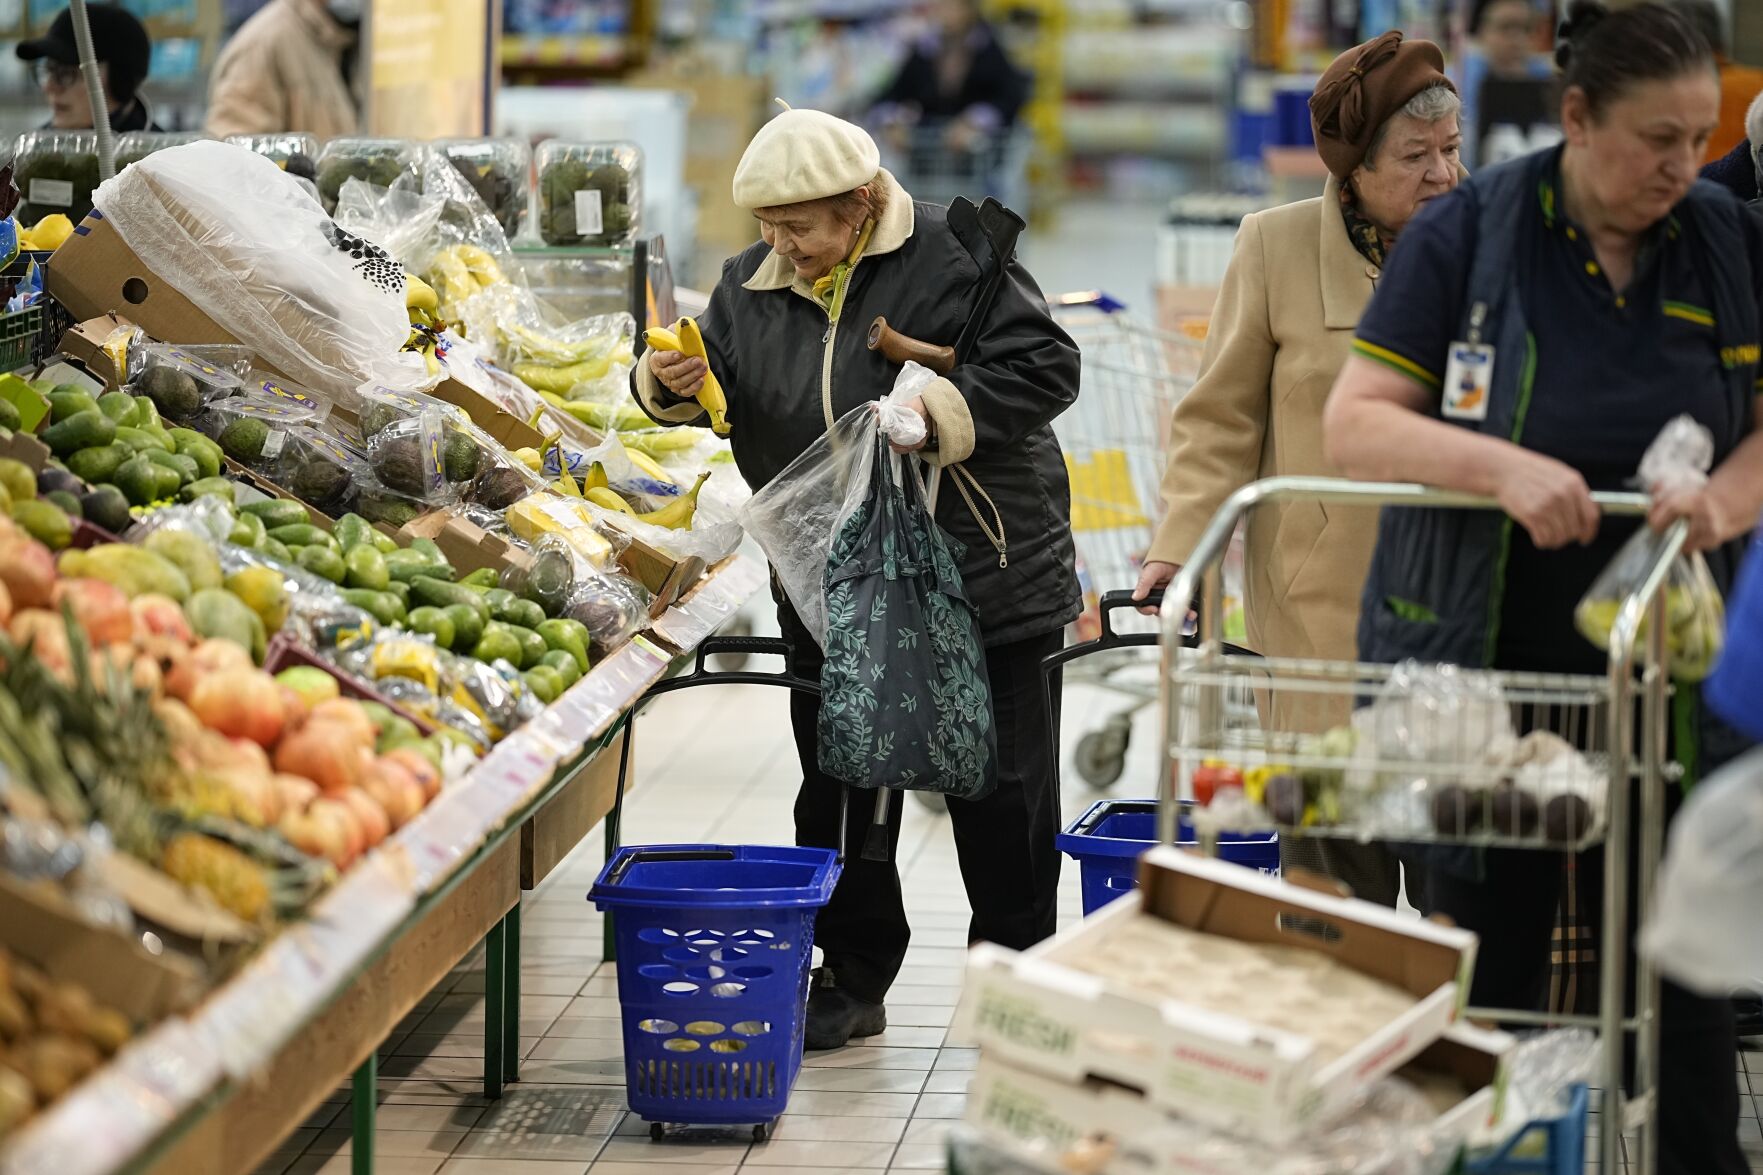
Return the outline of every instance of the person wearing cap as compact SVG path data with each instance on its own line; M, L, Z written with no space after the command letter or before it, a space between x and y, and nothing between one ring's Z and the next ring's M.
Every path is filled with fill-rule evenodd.
M159 131L139 90L149 75L152 42L141 22L123 8L110 4L87 4L86 12L113 132ZM81 71L70 11L64 10L56 17L43 37L21 42L16 48L17 57L32 64L34 75L51 109L50 128L72 130L93 129L94 117L87 86Z
M1649 520L1655 528L1686 520L1688 550L1702 552L1723 595L1763 505L1763 427L1758 413L1763 335L1763 217L1696 175L1721 111L1713 48L1675 7L1646 2L1608 13L1592 0L1576 0L1561 34L1563 144L1480 172L1415 218L1387 267L1323 415L1326 456L1351 478L1421 483L1496 500L1501 510L1385 509L1362 601L1358 655L1367 663L1444 662L1469 668L1606 677L1609 657L1575 630L1575 608L1642 522L1601 515L1592 491L1628 489L1646 451L1669 422L1686 413L1711 434L1713 466L1706 486L1658 494ZM1428 850L1428 913L1445 914L1480 937L1469 1002L1480 1007L1542 1010L1550 996L1551 944L1563 893L1581 911L1601 910L1602 849L1583 855L1566 890L1560 855L1534 849L1439 847ZM1662 1172L1684 1175L1741 1175L1749 1169L1737 1143L1733 1005L1663 984L1658 1117ZM1684 768L1684 785L1665 788L1668 813L1705 772L1742 752L1747 742L1702 705L1700 688L1685 680L1672 693L1668 755ZM1633 926L1600 928L1602 951L1628 951ZM1624 852L1639 859L1639 819Z
M909 405L928 427L918 455L944 471L936 521L966 548L960 571L983 636L998 752L997 787L981 800L948 799L964 887L971 907L970 938L1023 949L1053 933L1058 874L1057 689L1050 694L1041 662L1061 647L1063 628L1080 613L1066 469L1051 423L1078 395L1078 353L1027 271L1013 258L966 354ZM733 177L733 201L754 214L761 240L727 262L699 323L712 369L725 392L734 460L750 487L762 488L847 413L888 395L901 368L865 344L878 315L904 336L941 346L962 338L985 273L940 206L915 201L879 163L878 146L862 128L819 111L786 109L755 134ZM865 860L852 850L830 904L817 916L815 938L827 964L815 973L806 1030L808 1048L831 1048L885 1029L884 999L906 956L910 932L895 864ZM830 848L863 845L873 805L853 802L841 826L843 787L818 769L818 699L795 695L791 717L804 779L794 810L798 844ZM703 385L705 361L651 350L633 370L633 390L647 412L662 424L703 425L708 418L693 397ZM781 627L796 675L819 681L822 652L775 584ZM890 859L898 842L902 797L894 791L889 811Z
M1437 46L1392 32L1340 55L1323 76L1310 102L1316 144L1331 173L1323 196L1246 216L1213 313L1198 379L1174 410L1161 516L1136 591L1139 599L1170 582L1227 496L1256 479L1273 476L1339 474L1322 455L1321 410L1393 245L1415 213L1459 183L1460 105ZM1370 511L1298 503L1259 508L1248 518L1245 605L1249 645L1265 656L1351 660L1360 588L1371 556L1375 518ZM1395 906L1401 882L1400 863L1382 846L1308 839L1282 845L1287 861L1343 879L1359 897ZM1319 731L1347 720L1324 699L1274 698L1270 716L1281 731Z

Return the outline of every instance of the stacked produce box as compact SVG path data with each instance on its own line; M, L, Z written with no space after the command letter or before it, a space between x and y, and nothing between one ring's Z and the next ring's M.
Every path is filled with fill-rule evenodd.
M591 709L635 700L621 656L637 648L657 675L671 650L643 629L733 551L739 537L728 494L705 491L727 451L706 429L663 435L628 400L636 322L627 314L563 323L529 294L505 236L521 229L527 202L526 156L497 144L412 145L350 142L319 152L311 178L332 205L370 209L404 176L456 238L397 254L368 242L373 224L329 225L327 246L356 250L382 287L402 290L410 332L403 355L384 355L389 378L345 388L300 386L264 354L192 307L136 257L103 217L91 217L48 264L48 289L76 321L48 375L0 377L0 906L0 1152L142 1031L221 981L434 806L478 785L482 759L527 728L543 726L552 764ZM53 205L79 213L90 192L53 172L84 143L40 141L25 159L40 182L25 212ZM73 968L12 916L28 905L66 933L93 933L118 958L113 968ZM634 160L624 157L624 188L602 187L602 232L626 232ZM274 158L293 187L313 146L264 140L241 147ZM239 148L144 143L137 169L188 150ZM144 930L167 947L163 961L134 958L127 937ZM144 279L152 295L118 302L105 287ZM164 997L130 999L114 974ZM93 312L127 302L135 321ZM497 795L519 795L498 769Z

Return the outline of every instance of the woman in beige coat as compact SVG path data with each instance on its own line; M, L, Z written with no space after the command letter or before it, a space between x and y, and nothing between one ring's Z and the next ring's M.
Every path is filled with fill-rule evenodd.
M1396 235L1426 202L1453 189L1461 178L1459 102L1437 46L1392 32L1340 55L1323 76L1310 103L1317 147L1331 174L1323 196L1245 217L1215 306L1199 377L1173 413L1170 456L1162 491L1164 512L1135 592L1140 599L1168 584L1225 498L1253 480L1280 475L1336 475L1323 455L1321 419L1325 403ZM1246 538L1245 607L1249 645L1258 653L1281 658L1354 659L1359 598L1375 540L1375 512L1303 502L1260 508L1250 516ZM1291 843L1286 860L1342 879L1361 897L1393 905L1399 892L1400 866L1383 848L1312 840ZM1345 716L1314 713L1276 701L1269 719L1281 730L1324 728Z
M357 134L358 114L350 80L344 74L344 57L357 40L361 8L360 0L272 0L242 25L223 48L211 74L207 133L216 136L294 132L312 134L321 141Z

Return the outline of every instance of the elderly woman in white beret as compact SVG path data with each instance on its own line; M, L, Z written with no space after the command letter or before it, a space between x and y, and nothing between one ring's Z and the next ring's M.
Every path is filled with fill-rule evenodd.
M1066 470L1050 423L1078 394L1078 355L1026 271L1012 260L966 356L911 404L929 426L921 457L948 470L959 493L940 495L936 520L967 548L961 574L980 621L993 700L998 750L997 787L983 799L948 803L971 912L970 938L1025 949L1054 931L1059 803L1055 740L1047 729L1047 687L1040 663L1061 647L1063 628L1080 613ZM734 460L753 489L764 486L848 411L888 394L900 368L866 344L869 324L878 316L917 341L953 346L974 314L981 267L946 223L946 208L915 201L879 163L878 148L863 129L819 111L788 109L762 128L745 152L733 182L733 201L754 213L761 241L730 260L699 322L712 368L725 391ZM826 965L815 973L807 1030L808 1048L832 1048L885 1030L884 999L905 958L910 932L895 864L863 860L852 851L833 899L816 921ZM818 770L817 699L797 696L791 716L804 778L795 807L797 843L822 847L863 844L871 805L850 804L849 835L841 839L841 786ZM665 424L705 424L705 412L692 397L702 388L705 361L656 349L637 365L632 388L650 416ZM780 592L774 591L796 673L819 680L822 653ZM889 815L892 842L897 844L901 803L896 792Z

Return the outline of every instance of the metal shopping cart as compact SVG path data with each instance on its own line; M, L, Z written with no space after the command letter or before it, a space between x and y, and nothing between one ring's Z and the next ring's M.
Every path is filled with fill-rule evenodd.
M1078 643L1096 639L1104 630L1100 602L1109 591L1133 587L1155 526L1172 410L1197 373L1201 342L1186 334L1161 331L1134 317L1123 304L1097 291L1061 295L1051 300L1056 317L1081 351L1080 389L1076 404L1055 422L1071 482L1072 523L1086 607L1074 634ZM1066 681L1107 688L1125 695L1131 702L1098 729L1083 734L1074 749L1078 775L1092 787L1107 788L1121 776L1128 748L1133 714L1159 696L1152 663L1143 650L1125 645L1085 658ZM1124 633L1156 634L1156 620L1127 613L1116 622Z
M1296 801L1266 797L1281 835L1370 836L1413 842L1563 851L1605 845L1603 920L1607 939L1618 943L1628 922L1628 879L1635 867L1642 902L1649 900L1662 847L1665 781L1675 773L1665 761L1669 687L1665 658L1667 572L1682 549L1684 525L1668 530L1643 585L1622 602L1610 636L1609 672L1601 677L1491 671L1514 732L1549 731L1577 747L1595 790L1578 794L1584 812L1567 802L1559 807L1573 818L1557 821L1547 810L1528 812L1504 787L1511 765L1489 760L1475 734L1486 727L1488 706L1465 708L1438 722L1441 747L1476 747L1475 753L1366 757L1302 722L1284 730L1278 717L1282 698L1335 708L1345 724L1355 706L1378 698L1400 667L1345 662L1244 657L1226 649L1218 590L1221 560L1240 518L1259 505L1297 500L1391 507L1498 509L1492 501L1410 485L1357 483L1320 478L1277 478L1244 487L1222 506L1169 590L1169 600L1200 599L1199 638L1194 648L1181 648L1178 610L1165 609L1167 769L1162 777L1158 840L1174 841L1181 799L1203 761L1219 760L1242 767L1279 765L1304 787ZM1636 1130L1640 1144L1627 1169L1645 1175L1655 1170L1659 976L1648 959L1636 960L1635 1014L1625 1015L1628 994L1624 949L1599 951L1599 1013L1587 1017L1507 1009L1468 1009L1464 1015L1515 1024L1588 1026L1600 1033L1598 1083L1604 1091L1604 1122L1598 1141L1602 1172L1619 1171L1625 1133ZM1649 503L1641 494L1596 494L1604 512L1641 516ZM1625 1042L1635 1038L1635 1077L1628 1097L1622 1097ZM1639 793L1638 860L1629 859L1636 789ZM1247 688L1264 704L1254 710L1230 704ZM1402 805L1382 806L1390 798L1416 801L1401 829ZM1323 790L1312 804L1309 792L1313 781ZM1324 798L1331 779L1337 795L1332 803Z
M965 147L954 147L946 140L946 125L879 130L876 136L884 165L914 199L945 206L961 195L977 205L990 196L1027 218L1031 194L1027 180L1028 161L1033 141L1026 130L1014 129L995 134L981 134Z

